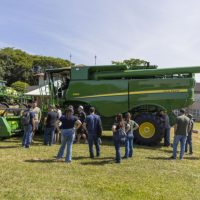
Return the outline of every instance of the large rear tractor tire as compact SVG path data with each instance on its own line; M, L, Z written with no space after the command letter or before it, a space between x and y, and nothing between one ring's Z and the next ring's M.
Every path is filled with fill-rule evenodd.
M138 123L139 127L134 133L135 142L138 144L145 145L151 145L149 146L157 145L162 139L164 135L164 125L163 123L158 116L151 114L139 114L135 119L136 122Z

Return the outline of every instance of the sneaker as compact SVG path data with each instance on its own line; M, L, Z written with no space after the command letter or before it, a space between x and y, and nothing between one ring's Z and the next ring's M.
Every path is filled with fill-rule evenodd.
M60 158L56 157L55 161L58 162L62 161L62 158Z

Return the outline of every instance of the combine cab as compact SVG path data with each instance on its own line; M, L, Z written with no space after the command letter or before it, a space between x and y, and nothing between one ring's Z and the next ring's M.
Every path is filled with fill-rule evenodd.
M126 113L127 111L131 112L136 122L140 125L139 129L135 132L135 138L137 143L141 144L154 145L161 141L163 134L163 125L158 114L162 110L166 110L170 117L171 122L173 125L173 110L186 107L192 104L194 100L194 88L195 84L194 73L200 73L200 67L190 67L174 68L158 69L154 66L148 66L142 70L138 67L130 68L124 65L120 66L114 65L109 66L88 66L80 67L76 66L71 68L53 69L46 71L46 75L49 86L51 96L50 103L56 104L57 103L64 106L71 104L75 106L82 104L86 107L94 106L99 114L102 116L104 126L110 130L114 117L118 113Z

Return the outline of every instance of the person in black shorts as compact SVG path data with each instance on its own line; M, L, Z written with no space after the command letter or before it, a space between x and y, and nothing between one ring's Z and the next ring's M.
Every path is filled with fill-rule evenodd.
M77 143L80 143L80 139L83 138L85 143L87 143L87 131L83 126L82 124L79 129L77 129ZM81 122L83 124L84 123L86 118L86 114L85 114L83 106L80 105L78 108L78 118Z

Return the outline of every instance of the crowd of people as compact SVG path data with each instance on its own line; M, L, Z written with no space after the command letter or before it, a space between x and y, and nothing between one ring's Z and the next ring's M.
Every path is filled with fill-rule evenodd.
M60 147L56 157L57 162L58 161L63 158L65 149L66 149L66 154L65 161L69 164L72 160L72 148L74 143L80 143L81 137L84 141L84 143L88 144L90 158L100 157L101 152L100 148L102 131L103 131L101 117L95 113L95 107L90 107L88 116L84 111L84 107L80 104L76 114L72 105L68 106L63 113L59 105L54 106L49 106L47 115L44 119L44 145L50 146L56 143L60 143ZM116 115L112 128L114 145L116 154L115 159L116 163L120 163L122 158L127 159L132 157L134 153L133 149L134 135L134 131L138 129L139 125L132 118L131 114L128 112L124 116L120 113ZM199 133L193 129L194 122L191 114L187 115L184 109L180 109L180 115L177 117L174 129L173 154L171 158L176 160L177 154L177 146L180 141L180 158L182 161L185 152L187 152L189 145L189 153L193 154L192 143L192 133ZM30 101L27 108L22 115L22 123L24 126L24 133L22 143L23 148L29 148L35 133L38 132L42 117L41 110L37 105L36 101L32 102ZM160 118L164 125L164 146L169 147L170 145L170 128L169 117L165 111L160 111ZM121 156L121 145L125 146L125 151L124 156ZM94 144L96 149L96 155L94 152Z

